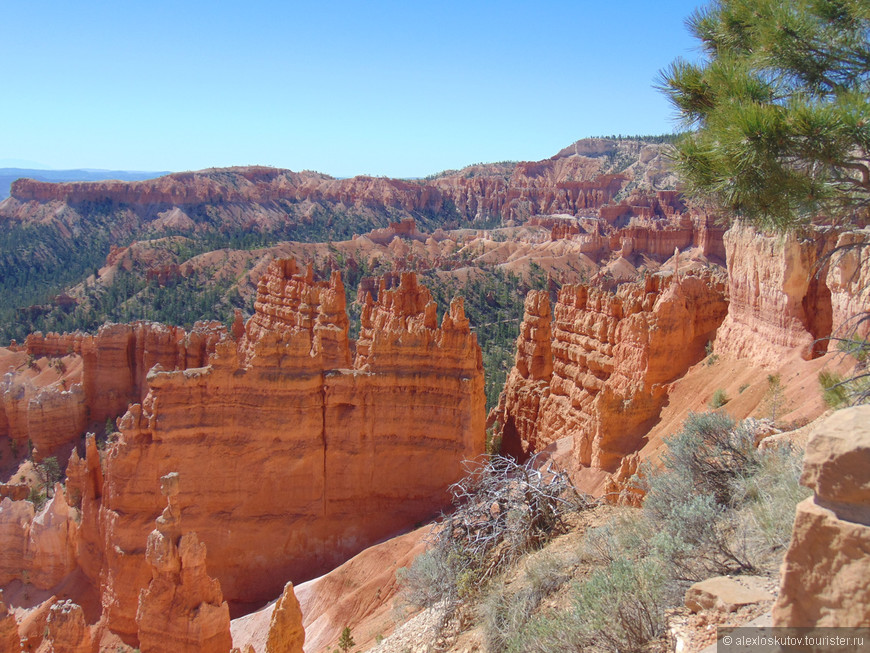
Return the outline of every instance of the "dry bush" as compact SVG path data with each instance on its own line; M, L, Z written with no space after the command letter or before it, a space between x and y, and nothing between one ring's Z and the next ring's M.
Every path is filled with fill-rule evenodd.
M555 536L568 530L565 517L568 512L593 507L597 502L577 492L567 475L549 462L542 466L535 456L522 465L509 457L495 455L469 464L467 476L451 487L455 509L444 517L431 536L429 549L417 558L409 568L399 570L402 600L411 606L428 607L438 604L446 607L445 620L450 619L462 601L479 590L491 579L524 554L541 546Z

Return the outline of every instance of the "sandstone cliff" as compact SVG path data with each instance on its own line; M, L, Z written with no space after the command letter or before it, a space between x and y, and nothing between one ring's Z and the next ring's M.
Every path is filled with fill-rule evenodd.
M96 334L30 334L23 348L32 361L28 367L23 363L0 378L0 437L9 436L15 450L22 453L32 446L34 460L39 461L56 454L64 466L71 445L79 441L88 426L101 428L107 420L114 420L125 412L131 403L142 401L147 393L146 373L157 363L169 370L203 366L226 330L218 323L198 323L189 333L181 328L146 322L104 325Z
M855 317L870 307L870 260L866 255L870 234L867 229L841 232L829 227L814 228L806 235L764 235L738 222L725 235L728 265L730 302L728 315L716 338L715 351L753 360L771 367L797 349L806 360L820 356L829 350L829 337L847 337L857 322ZM859 327L858 337L866 337L870 324L865 323ZM864 249L847 247L863 243Z
M160 513L158 479L171 471L180 471L186 490L177 497L186 530L195 531L208 550L210 568L231 608L276 597L288 579L301 581L328 570L375 541L430 516L446 504L445 488L462 475L461 461L481 454L484 444L483 362L459 299L453 303L438 326L434 301L412 274L403 274L397 287L367 300L354 357L347 335L344 289L337 274L328 282L315 282L310 269L301 272L292 260L274 261L260 281L255 316L219 341L208 366L171 371L156 365L147 376L148 395L119 421L120 440L107 449L104 464L90 437L84 460L74 453L69 466L68 498L81 512L78 557L80 568L100 592L108 627L130 639L136 636L135 612L138 594L151 577L144 547L150 523ZM129 366L124 366L120 383L133 392Z
M31 583L35 588L46 589L52 588L77 567L76 552L78 541L78 512L67 504L62 486L56 485L53 498L36 515L31 501L14 501L5 497L0 504L0 585L5 585L14 579Z
M291 214L294 219L311 220L311 208L326 206L376 215L387 209L421 217L440 215L443 220L458 217L468 220L496 218L517 223L535 215L554 213L577 213L600 208L612 201L630 179L638 189L673 188L674 178L662 172L663 146L629 141L600 141L600 148L576 147L543 161L471 166L463 170L443 173L428 180L403 180L360 176L348 179L335 179L327 175L254 166L177 173L145 181L128 182L112 181L55 183L23 179L13 182L9 197L0 204L0 220L43 222L59 221L75 232L87 228L73 216L100 206L114 206L123 218L110 227L119 233L137 228L137 222L145 220L157 227L189 228L203 222L202 205L218 206L224 228L275 229ZM615 157L632 164L617 173L612 172ZM233 206L247 205L248 211L233 210Z
M710 272L676 278L667 273L652 275L634 284L624 284L614 293L582 285L562 287L552 311L546 293L531 292L526 302L526 313L517 345L517 358L492 419L505 451L515 455L538 451L559 438L570 435L574 441L574 454L579 465L613 471L624 457L640 448L643 436L655 422L667 397L668 385L704 356L704 348L725 316L724 281Z

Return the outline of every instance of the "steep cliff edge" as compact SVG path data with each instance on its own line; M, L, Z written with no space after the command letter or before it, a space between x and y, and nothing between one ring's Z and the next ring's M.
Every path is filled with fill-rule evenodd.
M738 222L725 234L730 298L728 315L717 336L715 346L717 352L749 359L772 368L797 349L806 360L821 356L829 350L829 337L846 337L857 324L856 316L870 307L870 258L866 254L870 233L868 229L839 232L833 228L817 227L806 234L766 235ZM870 323L859 326L857 337L866 337ZM863 255L861 249L849 246L864 243Z
M151 578L143 547L152 521L160 512L159 478L175 470L186 480L177 500L186 525L209 549L209 568L231 606L265 601L279 594L288 578L297 583L328 570L372 543L432 515L446 503L445 488L463 474L461 462L482 453L484 445L483 371L480 352L458 299L437 326L435 303L413 274L403 274L399 286L366 301L355 359L351 355L341 279L336 275L328 282L314 282L311 270L300 271L292 260L273 261L259 285L255 316L219 342L208 366L168 372L156 366L146 377L151 391L120 420L120 440L107 449L103 473L91 439L84 462L74 455L68 490L81 503L81 567L95 586L99 586L108 627L130 638L137 632L134 616L138 593Z
M668 385L704 356L705 344L713 337L727 310L724 279L709 271L676 278L670 273L651 275L639 282L621 285L615 293L583 285L562 287L551 313L549 298L543 292L531 293L526 302L526 314L517 346L516 362L492 418L505 451L516 455L539 451L561 437L572 436L577 464L613 472L624 456L636 451L666 401Z
M22 352L14 352L6 357L13 364L0 380L0 438L9 436L12 451L23 452L30 446L37 462L55 454L64 466L71 446L79 441L88 426L102 428L104 423L123 414L131 403L143 401L148 389L146 374L154 365L159 364L165 369L184 369L203 366L226 330L218 323L198 323L191 331L155 323L138 322L130 324L111 324L102 326L95 334L71 333L37 333L27 336Z

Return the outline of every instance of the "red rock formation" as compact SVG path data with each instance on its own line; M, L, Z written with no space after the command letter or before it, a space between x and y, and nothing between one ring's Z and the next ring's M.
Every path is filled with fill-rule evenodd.
M9 372L0 379L0 437L8 435L21 451L31 442L37 462L63 451L60 462L65 465L68 445L79 440L89 423L102 423L123 414L131 403L142 401L147 393L146 375L153 365L160 364L166 369L185 369L204 365L225 331L219 323L198 323L188 334L184 329L153 323L138 322L128 325L106 325L94 335L39 333L28 335L25 347L28 354L35 357L62 357L68 367L81 360L81 373L70 378L57 376L45 386L46 378L32 379L23 372Z
M567 434L573 436L575 454L580 464L614 472L623 457L639 448L642 436L656 420L665 400L669 381L673 381L704 356L704 346L725 316L724 282L708 272L698 276L684 276L677 282L669 275L652 275L639 282L620 286L615 294L581 285L563 287L550 317L549 301L543 293L531 294L526 303L526 313L517 346L517 358L494 414L503 448L513 453L537 451Z
M396 290L383 290L365 305L355 363L350 360L343 287L337 275L328 282L316 282L291 261L275 261L260 282L255 314L248 322L240 342L225 336L208 367L174 371L152 370L147 380L151 390L141 406L135 404L119 423L121 439L107 450L104 482L99 477L98 455L90 443L85 463L74 457L70 465L73 493L81 497L83 569L100 592L110 628L129 637L137 633L133 615L137 594L150 577L142 548L149 522L158 513L156 481L170 471L179 470L189 490L178 498L186 523L209 548L209 566L231 604L269 600L280 591L287 579L302 581L335 566L373 542L409 526L446 505L445 488L463 474L461 461L481 454L484 444L484 399L481 355L459 301L454 302L438 327L434 302L413 274L404 274Z
M50 645L49 653L92 653L92 642L90 630L86 623L84 613L81 607L69 600L65 600L52 605L48 614L46 638Z
M0 502L0 586L16 579L27 582L40 589L50 589L77 567L76 550L78 536L77 511L72 511L66 502L61 486L56 485L54 496L38 514L34 514L33 503L25 500L13 501L7 498Z
M292 217L302 222L311 220L305 209L321 204L371 215L397 211L415 215L454 214L467 219L498 217L505 221L521 222L532 216L560 213L576 214L596 210L613 201L626 182L633 178L645 187L655 187L657 180L634 171L606 175L606 161L598 152L576 147L545 161L474 166L425 181L389 179L363 176L339 180L318 173L306 172L298 173L266 167L243 167L173 174L151 180L132 182L117 181L48 183L23 178L12 183L9 197L0 206L0 219L67 223L67 230L75 232L82 228L72 216L85 205L111 203L116 212L111 229L119 235L136 231L145 221L154 227L196 229L197 223L184 211L204 203L226 208L246 204L249 210L221 210L221 218L227 228L272 229L286 224L288 203L304 209ZM637 215L666 215L683 207L674 191L647 196L636 192L626 206ZM638 157L644 165L662 149L653 145L632 144L608 142L602 147L611 155L623 148L627 157Z
M4 601L3 593L0 589L0 652L5 653L21 653L20 640L16 620L8 606Z
M23 375L10 371L0 381L0 411L3 415L0 425L0 437L7 435L21 452L27 449L29 441L34 448L33 457L38 462L54 454L57 450L78 439L84 431L86 423L86 410L84 393L80 384L73 384L67 389L61 384L40 387Z
M870 557L867 553L870 549L870 406L865 405L836 412L817 426L807 446L801 483L813 489L815 495L798 504L790 545L783 564L781 588L773 613L774 626L817 627L866 627L870 622Z
M22 570L27 570L26 563L27 538L29 526L34 516L33 504L28 501L13 501L5 497L0 503L0 585L5 585L14 580L21 579Z
M832 311L831 320L831 332L836 337L847 337L868 338L870 334L870 320L860 324L858 317L870 310L870 227L839 234L835 245L837 249L828 256L829 265L825 283L829 291Z
M206 548L194 531L181 535L181 512L177 502L179 491L179 474L171 473L161 478L161 492L167 499L168 505L156 522L156 528L148 535L146 558L152 569L152 578L147 588L141 591L136 618L140 648L143 653L228 653L232 645L228 604L223 599L219 582L209 577L206 570Z
M302 623L302 613L299 602L295 595L292 583L287 583L282 594L273 609L264 653L302 653L305 640L305 633Z
M820 355L827 350L827 341L815 342L819 338L825 338L832 333L832 316L831 294L825 283L825 271L818 268L820 257L835 241L835 234L818 233L815 240L802 239L793 234L766 236L738 222L725 235L728 267L730 300L728 315L716 337L715 351L753 360L757 363L774 366L785 356L798 349L806 360Z
M153 366L159 364L166 370L185 369L205 365L217 342L225 331L218 323L197 324L189 334L182 328L147 322L138 322L131 324L113 324L102 327L96 335L83 335L80 346L83 362L83 385L89 420L99 422L115 418L125 412L129 404L142 401L148 392L146 376Z
M0 499L7 497L14 501L17 501L25 499L29 496L30 490L30 486L25 483L0 483Z

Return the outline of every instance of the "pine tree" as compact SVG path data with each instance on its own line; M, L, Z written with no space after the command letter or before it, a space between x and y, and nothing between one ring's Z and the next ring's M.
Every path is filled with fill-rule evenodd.
M835 221L866 221L870 207L870 4L867 0L718 0L692 15L686 23L702 45L704 60L698 64L677 60L661 74L660 88L667 94L690 131L677 144L676 165L692 195L712 199L714 203L765 227L787 230L822 214Z
M338 644L339 648L345 653L346 653L357 645L356 644L352 635L350 629L347 625L343 630L340 637Z

